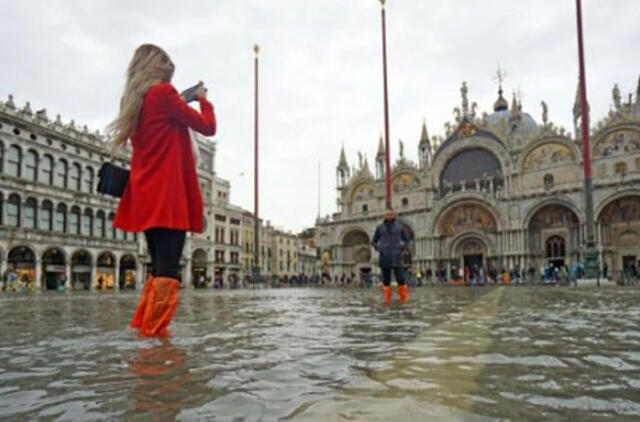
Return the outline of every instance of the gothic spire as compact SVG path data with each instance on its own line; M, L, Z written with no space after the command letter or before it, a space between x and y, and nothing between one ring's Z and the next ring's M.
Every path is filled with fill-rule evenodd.
M346 158L346 156L344 148L344 144L343 143L341 150L338 167L341 168L348 168L348 164Z
M429 138L426 125L426 118L423 122L422 128L420 141L419 145L421 146L425 145L429 146L430 144Z
M378 149L376 157L384 157L385 153L384 141L382 135L380 135Z

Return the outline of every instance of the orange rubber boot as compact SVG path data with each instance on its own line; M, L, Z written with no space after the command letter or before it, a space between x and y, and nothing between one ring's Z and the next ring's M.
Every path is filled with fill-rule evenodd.
M154 279L154 277L150 275L146 280L143 286L142 292L134 315L129 325L133 328L137 328L141 327L144 314L148 300L149 292Z
M409 298L408 286L405 284L406 285L402 285L398 286L398 292L399 300L402 302L407 302Z
M168 333L167 328L169 325L177 307L178 299L179 281L175 279L164 277L156 277L150 290L141 326L141 334L148 336L166 337Z
M385 303L389 303L391 300L392 295L392 291L391 286L387 286L383 285L383 302Z

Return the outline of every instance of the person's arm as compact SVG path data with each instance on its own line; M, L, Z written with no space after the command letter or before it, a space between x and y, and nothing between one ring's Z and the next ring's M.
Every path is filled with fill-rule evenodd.
M179 121L190 128L206 136L213 136L216 132L216 120L211 103L204 97L199 98L201 112L199 113L188 105L172 85L168 84L163 90L163 104L168 114L173 118Z
M406 233L406 231L402 226L401 228L401 239L403 242L403 246L407 246L409 244L410 240Z
M374 248L377 252L378 250L378 242L380 237L379 228L378 226L375 231L371 244Z

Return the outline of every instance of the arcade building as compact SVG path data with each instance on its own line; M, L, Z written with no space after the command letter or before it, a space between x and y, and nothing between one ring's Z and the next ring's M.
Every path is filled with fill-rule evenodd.
M133 288L141 285L146 275L149 258L143 236L114 229L112 225L118 200L95 193L99 168L104 161L109 159L109 152L104 138L97 132L90 132L86 126L78 128L73 120L64 124L59 116L50 120L45 109L34 112L28 102L22 107L16 106L11 95L6 101L0 101L0 275L13 271L24 284L32 288L52 290L62 288L80 290ZM233 260L233 254L218 253L213 234L221 230L213 215L214 202L220 213L220 184L214 174L215 144L206 138L197 137L201 158L198 173L203 195L205 218L205 232L188 236L181 261L183 286L193 286L195 280L212 276L214 262ZM126 166L131 154L128 150L118 160L118 164ZM219 243L230 243L219 238Z
M406 158L402 141L399 147L399 155L392 167L392 206L413 241L404 256L405 266L415 271L445 269L450 274L457 269L466 267L535 269L538 276L543 265L572 265L582 262L585 248L585 219L583 165L580 125L582 114L578 100L574 105L574 133L570 133L550 122L547 104L542 102L541 122L524 111L516 95L510 103L504 98L501 84L492 112L479 114L477 104L469 102L467 85L463 83L461 89L462 104L454 109L454 121L445 124L446 135L430 137L424 122L417 146L419 160L417 164ZM595 228L600 264L606 263L609 275L640 266L640 80L636 92L623 97L617 84L612 91L612 105L610 113L592 126L591 138ZM369 243L376 226L381 222L385 206L384 163L384 143L380 138L373 172L367 158L360 154L357 165L349 166L343 146L336 171L337 181L337 213L316 221L316 239L322 255L322 271L332 277L347 274L363 275L378 272L377 255Z

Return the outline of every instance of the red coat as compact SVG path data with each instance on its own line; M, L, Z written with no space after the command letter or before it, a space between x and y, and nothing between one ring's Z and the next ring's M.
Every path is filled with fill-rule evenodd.
M155 227L159 227L201 232L203 220L203 206L199 181L196 171L188 128L209 136L215 134L216 122L212 105L205 99L200 100L200 113L190 107L180 96L174 87L169 83L158 83L150 88L145 95L138 125L130 138L133 149L129 182L120 201L113 225L123 230L136 232Z

